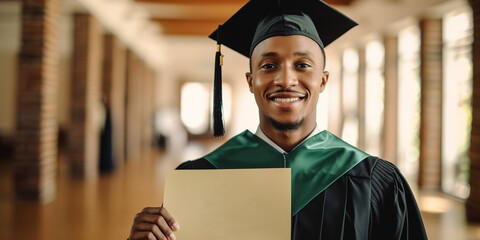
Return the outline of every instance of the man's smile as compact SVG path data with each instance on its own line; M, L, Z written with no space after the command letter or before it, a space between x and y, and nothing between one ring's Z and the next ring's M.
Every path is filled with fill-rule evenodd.
M294 98L274 98L273 101L278 102L288 103L297 101L301 99L301 98L296 97Z
M267 94L267 98L270 100L274 100L275 102L278 98L279 101L291 99L300 99L300 100L306 97L306 94L302 93L302 92L287 90L278 90Z
M280 90L267 94L267 99L274 102L274 103L283 107L287 107L290 106L295 103L299 102L304 99L305 99L306 95L300 92L294 91L290 91Z

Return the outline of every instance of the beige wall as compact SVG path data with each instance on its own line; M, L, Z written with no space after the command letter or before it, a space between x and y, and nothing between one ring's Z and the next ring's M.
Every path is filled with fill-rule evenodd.
M59 68L58 93L58 97L57 114L60 128L65 129L69 123L69 119L70 91L71 71L72 64L71 60L73 40L73 16L68 12L63 11L60 17L61 21L59 25L59 34L60 50Z
M0 66L0 135L14 136L15 128L15 120L16 92L17 62L17 56L19 51L20 31L20 3L11 1L13 2L0 2Z

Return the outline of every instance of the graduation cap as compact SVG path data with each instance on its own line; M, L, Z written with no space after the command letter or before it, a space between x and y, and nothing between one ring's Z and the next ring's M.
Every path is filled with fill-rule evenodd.
M214 101L214 137L223 136L224 132L221 85L222 83L221 77L222 55L219 46L224 45L249 58L256 45L268 38L275 36L279 36L302 35L310 38L316 42L323 52L325 47L349 30L358 24L321 0L251 0L245 5L222 25L219 26L209 37L217 42L217 50L215 60Z

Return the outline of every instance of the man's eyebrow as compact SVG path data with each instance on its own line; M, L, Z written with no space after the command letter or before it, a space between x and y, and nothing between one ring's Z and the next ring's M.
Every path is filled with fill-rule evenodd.
M256 62L260 61L262 58L267 57L273 57L278 56L278 53L276 52L267 52L259 56L256 60Z
M306 56L313 57L313 55L308 51L304 52L298 52L294 53L294 56Z
M258 59L261 59L265 57L274 57L278 56L278 53L276 52L267 52L265 53L261 55L260 55ZM313 57L313 53L312 55L309 51L306 51L302 52L296 52L295 51L294 56L306 56L314 58Z
M259 57L259 59L265 57L279 56L278 55L278 53L276 52L267 52L263 54Z

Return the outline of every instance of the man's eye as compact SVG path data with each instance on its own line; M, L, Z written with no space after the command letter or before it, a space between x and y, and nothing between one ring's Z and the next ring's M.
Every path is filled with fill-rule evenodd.
M302 68L306 68L310 67L310 65L305 63L300 63L302 64L298 64L297 67Z
M268 69L276 68L275 67L275 65L273 64L265 64L261 66L261 68Z

